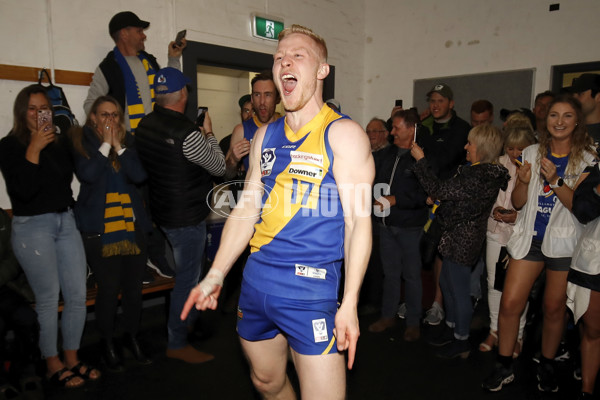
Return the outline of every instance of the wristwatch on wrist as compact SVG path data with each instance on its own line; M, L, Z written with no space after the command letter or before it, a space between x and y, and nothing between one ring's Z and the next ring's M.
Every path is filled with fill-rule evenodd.
M564 182L563 178L561 178L559 177L555 184L549 184L550 188L554 189L563 186Z

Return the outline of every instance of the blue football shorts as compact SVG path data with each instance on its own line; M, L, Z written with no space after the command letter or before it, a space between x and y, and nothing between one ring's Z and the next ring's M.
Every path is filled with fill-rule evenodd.
M238 307L237 318L237 331L239 336L248 341L257 341L270 339L281 333L286 337L291 348L299 354L308 355L321 355L333 353L337 353L337 346L333 332L335 316L338 308L337 300L299 300L279 297L266 294L254 288L244 280L242 286Z

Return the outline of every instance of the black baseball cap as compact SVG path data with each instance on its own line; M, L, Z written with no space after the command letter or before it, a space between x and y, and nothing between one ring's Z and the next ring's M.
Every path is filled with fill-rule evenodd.
M600 91L600 75L591 73L584 73L578 77L573 79L571 87L567 88L569 92L574 93L581 93L591 89L591 90L596 91Z
M251 101L251 96L250 94L246 94L241 97L240 98L238 102L240 109L243 108L244 104Z
M124 28L129 27L139 27L145 29L149 27L150 23L146 21L141 20L136 14L130 11L124 11L116 14L112 17L109 23L109 33L111 36L116 32Z
M429 99L433 93L437 93L451 101L453 100L453 92L450 87L446 84L442 83L441 83L434 85L431 89L426 95L428 100L430 100Z

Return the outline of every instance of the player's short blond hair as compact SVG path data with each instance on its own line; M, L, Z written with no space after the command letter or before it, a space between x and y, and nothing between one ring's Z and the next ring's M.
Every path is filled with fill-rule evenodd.
M327 62L328 52L325 40L320 36L315 33L310 29L301 25L294 24L290 27L286 28L279 33L278 40L281 41L287 36L291 34L296 33L303 34L311 38L317 45L321 58L321 62Z

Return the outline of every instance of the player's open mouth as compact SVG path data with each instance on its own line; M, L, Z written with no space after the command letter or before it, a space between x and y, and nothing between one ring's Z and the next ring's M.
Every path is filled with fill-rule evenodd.
M286 95L289 95L294 89L297 83L297 79L291 74L283 74L281 78L285 96Z

